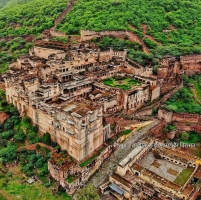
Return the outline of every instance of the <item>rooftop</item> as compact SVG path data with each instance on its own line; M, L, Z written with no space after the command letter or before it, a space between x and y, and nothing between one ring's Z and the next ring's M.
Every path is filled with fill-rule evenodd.
M142 150L144 147L142 146L138 146L132 150L127 156L120 161L119 166L120 164L123 168L129 161L132 161L130 160L135 158L134 157L138 155Z

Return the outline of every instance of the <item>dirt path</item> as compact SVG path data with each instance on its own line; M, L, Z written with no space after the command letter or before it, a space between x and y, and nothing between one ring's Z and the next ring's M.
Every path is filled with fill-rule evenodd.
M131 150L132 149L131 146L134 142L138 141L146 134L149 129L153 127L159 123L159 120L155 120L154 122L143 128L137 131L122 143L122 148L117 148L104 162L97 173L93 175L91 179L88 181L91 183L96 187L99 187L106 178L108 178L109 174L111 174L117 166L117 165L123 157L125 157Z
M56 18L58 19L55 19L54 24L53 30L55 28L57 24L61 22L63 18L67 15L68 12L70 12L74 5L77 0L72 0L68 2L67 1L67 6L65 10Z
M201 104L201 100L199 100L197 92L195 88L191 89L194 96L194 97L199 104Z
M18 148L18 151L23 148L25 148L27 150L36 150L36 146L39 145L43 147L45 147L51 151L52 152L56 151L55 150L54 148L43 143L39 142L38 143L30 144L27 145L22 147Z
M7 195L7 193L3 190L1 188L0 193L0 195L1 193L3 197L8 200L13 200L13 198Z
M144 37L149 39L161 46L162 44L162 43L157 41L154 37L147 34L147 25L145 24L141 24L142 30L143 28L143 33Z

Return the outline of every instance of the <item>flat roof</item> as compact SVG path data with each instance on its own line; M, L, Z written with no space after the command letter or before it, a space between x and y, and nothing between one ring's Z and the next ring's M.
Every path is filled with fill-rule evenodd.
M138 146L132 150L125 158L120 161L119 165L121 165L123 167L132 159L141 152L141 150L145 147L141 146Z
M110 188L114 191L121 195L123 195L124 191L114 184L113 183L109 185L109 189Z

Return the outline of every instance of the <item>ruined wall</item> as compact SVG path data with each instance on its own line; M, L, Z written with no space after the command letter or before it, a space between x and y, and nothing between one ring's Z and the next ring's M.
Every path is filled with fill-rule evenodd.
M194 131L200 133L201 133L201 125L198 123L183 122L174 122L175 127L176 125L177 130L184 131Z
M158 118L160 119L164 119L167 123L174 122L185 122L196 123L201 122L201 116L197 114L191 114L185 113L181 114L177 113L169 112L164 109L160 108L158 111Z
M161 136L164 132L164 130L166 123L165 121L162 121L148 131L148 135L153 136L151 137L156 137L156 138Z
M157 86L154 88L153 89L151 92L151 101L155 100L155 99L159 98L160 94L160 91L161 87L159 86Z
M64 51L61 50L51 49L39 47L34 46L36 47L33 47L33 51L35 56L42 58L48 59L48 57L52 54L59 54L59 57L63 58L64 60L65 56L65 55Z
M28 42L34 41L35 37L36 36L30 35L24 35L20 36L4 36L0 37L0 40L4 40L9 41L19 37L22 37L23 38Z
M168 123L171 123L172 121L172 117L173 113L171 112L169 112L163 109L159 109L158 112L158 118L162 120L164 120Z
M183 122L194 122L198 123L196 122L200 121L200 116L197 114L185 114L187 113L183 114L180 114L174 113L172 117L172 121Z
M192 75L198 73L200 74L201 72L201 55L199 54L197 55L193 55L181 56L180 59L182 66L183 64L183 69L185 73L185 74L190 75Z
M66 37L67 39L67 35L65 33L56 31L54 30L50 30L50 32L51 36L56 37Z
M137 111L136 116L140 116L138 117L143 116L147 116L152 115L153 111L153 109L152 108L148 108L146 109L145 109L141 111Z
M124 39L125 37L129 37L128 38L131 42L135 42L139 43L142 47L142 48L145 53L149 53L149 49L148 48L140 38L135 34L131 32L127 31L100 31L98 32L86 30L81 30L81 41L85 41L93 39L95 37L106 36L110 36L119 38Z
M166 67L159 67L158 70L158 77L162 78L166 78L168 70Z

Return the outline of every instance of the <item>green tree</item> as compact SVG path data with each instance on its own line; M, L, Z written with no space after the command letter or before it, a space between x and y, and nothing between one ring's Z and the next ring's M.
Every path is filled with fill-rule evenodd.
M14 138L17 142L21 142L25 141L26 137L26 136L22 130L18 131L15 135Z
M183 132L181 136L182 138L182 140L187 141L188 140L190 136L188 132Z
M48 145L51 145L51 138L49 133L47 132L45 133L44 133L41 139L42 142Z
M100 199L95 187L91 184L86 185L83 189L81 189L78 191L76 196L77 200L98 200Z

